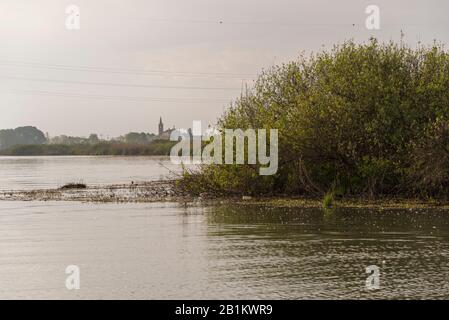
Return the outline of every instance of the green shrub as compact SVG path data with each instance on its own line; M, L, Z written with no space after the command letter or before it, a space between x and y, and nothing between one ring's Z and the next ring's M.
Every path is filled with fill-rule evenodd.
M296 61L272 68L261 75L252 88L233 103L219 121L219 128L237 129L260 128L279 130L279 169L276 175L266 177L258 175L255 165L212 165L203 167L199 174L204 177L202 183L218 190L231 190L244 194L302 194L322 197L327 191L337 187L344 195L378 196L422 194L416 189L424 188L426 195L441 195L449 182L449 161L446 129L449 118L449 55L441 46L425 47L414 49L392 43L381 44L374 39L364 45L347 42L309 57L302 56Z

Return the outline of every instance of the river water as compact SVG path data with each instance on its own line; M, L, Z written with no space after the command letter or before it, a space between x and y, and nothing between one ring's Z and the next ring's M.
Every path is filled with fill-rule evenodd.
M146 157L80 156L65 156L61 157L51 156L37 156L35 157L0 157L0 190L26 190L44 188L55 188L67 183L74 182L81 182L98 185L117 184L144 181L156 180L168 178L181 171L180 166L171 163L169 157L160 157L156 156Z
M449 298L449 212L442 210L370 210L270 209L262 207L241 207L228 203L212 206L186 206L182 204L99 204L68 202L4 202L0 203L0 298L60 299L110 298L129 299L338 299ZM91 183L111 183L167 177L167 159L141 158L44 157L40 158L0 158L0 184L3 189L54 187L75 178ZM65 269L70 265L78 266L80 273L80 290L67 290ZM368 266L377 266L379 272L379 288L370 291L366 284Z

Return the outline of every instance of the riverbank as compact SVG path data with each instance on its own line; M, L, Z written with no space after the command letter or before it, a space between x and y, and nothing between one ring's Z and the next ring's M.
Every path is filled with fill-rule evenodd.
M169 155L171 149L176 142L174 142L167 140L155 140L146 144L138 144L119 142L102 142L94 144L74 144L70 145L66 144L51 144L29 145L16 145L4 150L0 150L0 156L108 156L147 156L160 155L162 156Z
M176 188L176 180L166 180L164 181L154 181L135 184L117 184L102 186L89 186L84 189L67 189L61 188L53 189L0 191L0 201L71 201L101 203L143 203L166 202L216 204L231 203L235 205L250 206L259 206L277 208L323 208L322 199L285 197L249 197L245 196L215 197L205 194L193 196ZM353 198L336 200L331 207L325 209L340 208L361 208L382 210L387 209L419 209L436 208L449 210L449 202L433 200L406 199L402 198L370 199Z

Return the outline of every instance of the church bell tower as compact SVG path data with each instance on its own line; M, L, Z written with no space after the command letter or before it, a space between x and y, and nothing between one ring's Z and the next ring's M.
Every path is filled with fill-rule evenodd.
M164 130L164 126L162 120L162 119L160 116L159 129L159 136L161 136L163 134Z

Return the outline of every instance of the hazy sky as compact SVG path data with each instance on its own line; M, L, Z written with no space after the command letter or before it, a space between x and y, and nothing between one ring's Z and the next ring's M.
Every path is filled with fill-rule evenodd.
M73 0L0 0L0 128L34 125L51 134L87 135L94 132L108 136L115 136L131 131L156 132L160 115L167 126L190 127L194 119L213 123L231 100L239 95L243 82L249 83L264 68L293 59L302 51L316 51L347 39L366 41L371 35L383 40L399 40L401 29L405 34L405 41L414 46L419 41L430 44L435 39L445 43L449 42L449 2L445 0L388 0L384 1L344 0ZM381 30L371 32L365 28L365 7L371 4L379 5L381 12ZM72 3L80 8L81 29L70 31L66 29L66 7Z

